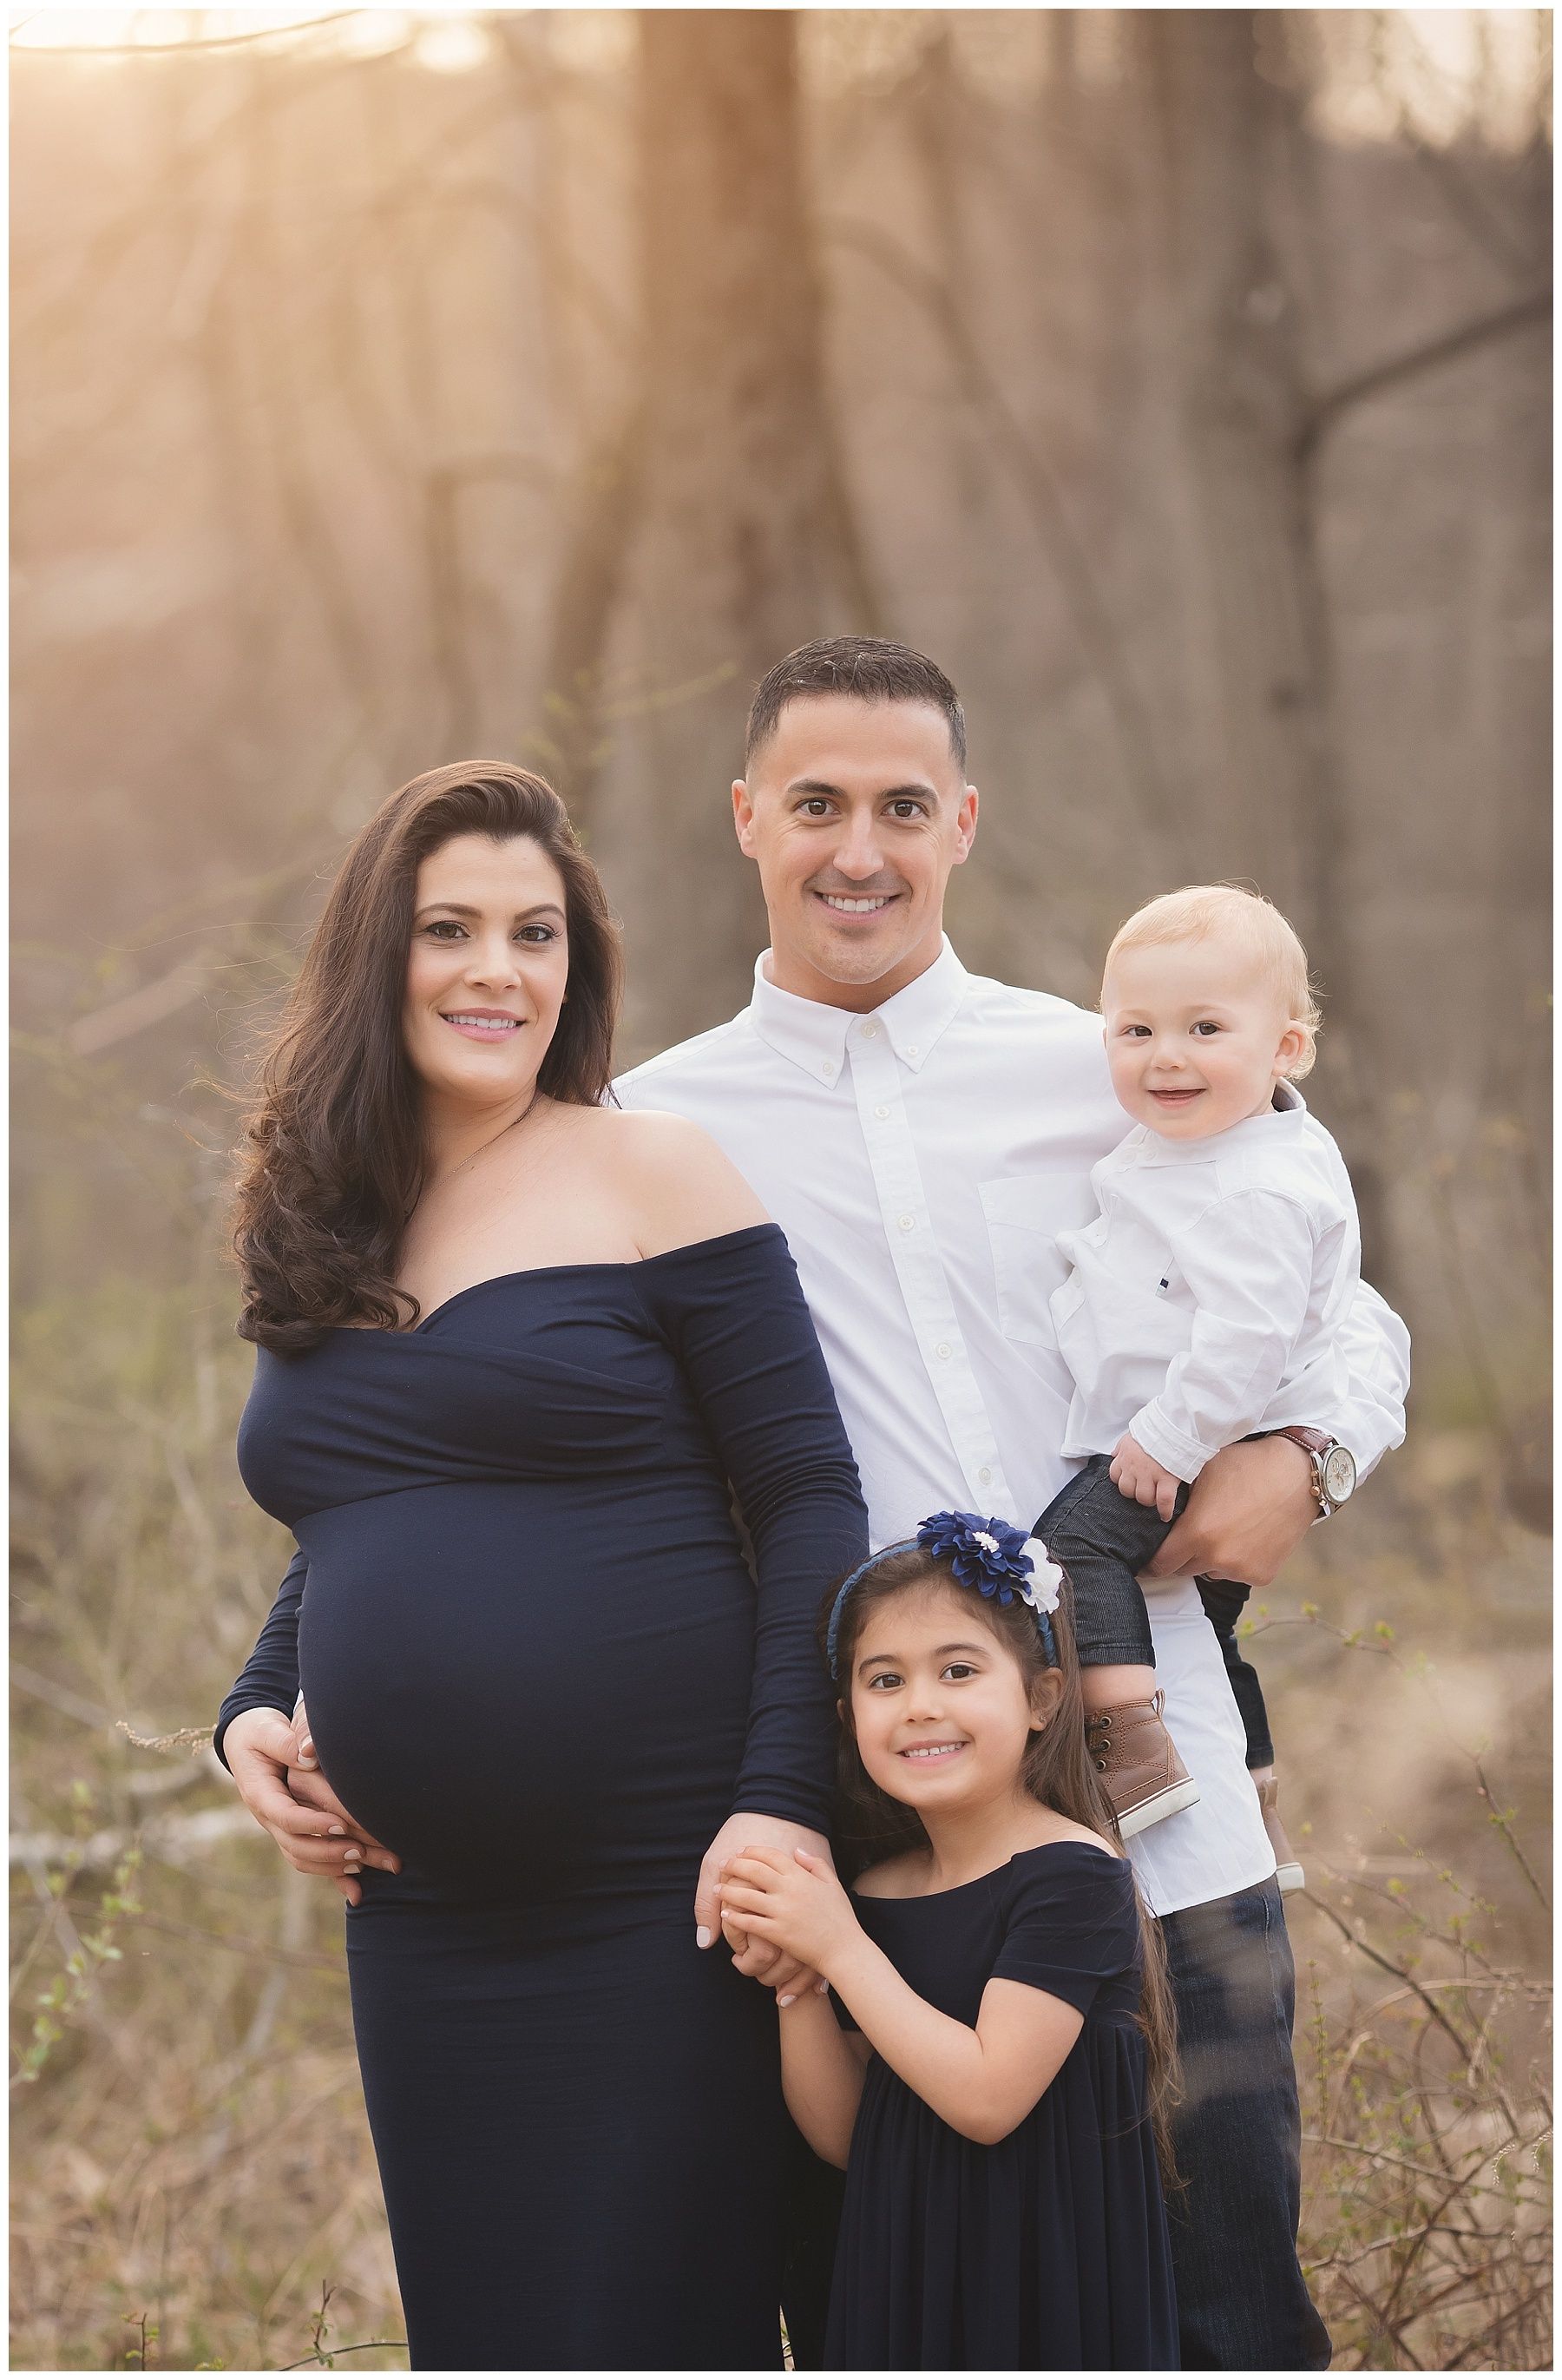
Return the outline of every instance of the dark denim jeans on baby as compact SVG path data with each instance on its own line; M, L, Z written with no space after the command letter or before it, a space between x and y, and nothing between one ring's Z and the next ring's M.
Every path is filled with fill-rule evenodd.
M1124 1664L1154 1665L1154 1650L1144 1600L1135 1578L1158 1551L1171 1526L1155 1510L1122 1495L1109 1477L1109 1456L1095 1455L1058 1495L1035 1524L1035 1533L1068 1574L1072 1587L1074 1633L1082 1667ZM1248 1767L1266 1767L1275 1758L1268 1720L1256 1672L1239 1652L1234 1631L1250 1590L1238 1582L1199 1579L1197 1587L1217 1640L1247 1737ZM1181 1513L1189 1491L1179 1490L1176 1511Z

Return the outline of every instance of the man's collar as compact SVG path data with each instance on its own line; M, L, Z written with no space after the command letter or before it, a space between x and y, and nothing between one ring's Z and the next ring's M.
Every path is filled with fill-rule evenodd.
M874 1011L861 1014L790 994L772 984L765 972L769 951L757 961L751 1014L757 1029L769 1045L826 1083L840 1079L850 1030L872 1018L888 1038L897 1058L916 1072L960 1008L970 978L945 936L938 957L922 974Z

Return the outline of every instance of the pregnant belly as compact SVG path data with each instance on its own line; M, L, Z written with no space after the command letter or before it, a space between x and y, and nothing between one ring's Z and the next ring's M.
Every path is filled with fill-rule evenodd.
M687 1880L727 1809L743 1747L753 1664L753 1593L725 1512L711 1499L646 1486L604 1495L602 1485L541 1488L532 1485L419 1488L315 1515L297 1529L309 1563L299 1628L300 1676L323 1772L348 1810L421 1876L464 1889L533 1894L581 1888L620 1892Z

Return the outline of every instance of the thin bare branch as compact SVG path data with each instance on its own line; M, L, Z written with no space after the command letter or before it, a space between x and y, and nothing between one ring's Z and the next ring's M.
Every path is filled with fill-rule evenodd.
M1456 361L1487 345L1549 320L1553 297L1549 286L1450 330L1364 370L1314 400L1302 424L1296 440L1300 460L1310 461L1322 442L1347 414L1369 400Z

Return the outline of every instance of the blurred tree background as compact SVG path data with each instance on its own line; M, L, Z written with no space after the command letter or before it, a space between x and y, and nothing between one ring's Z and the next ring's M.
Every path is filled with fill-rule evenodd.
M727 817L752 684L791 645L849 627L904 638L948 667L966 699L984 823L951 916L967 965L1092 1003L1108 936L1139 900L1190 878L1253 880L1297 921L1326 999L1314 1102L1352 1161L1372 1274L1404 1310L1418 1345L1411 1447L1301 1560L1260 1625L1317 1902L1294 1928L1313 1974L1308 2250L1346 2363L1495 2370L1546 2362L1533 2063L1543 2022L1548 1153L1550 16L1529 10L12 10L17 1827L18 2365L271 2364L400 2334L352 2070L335 1913L248 1837L201 1760L126 1742L205 1723L263 1612L286 1548L238 1493L230 1444L247 1378L222 1257L234 1087L290 972L346 836L406 776L468 753L523 759L565 793L626 924L626 1063L741 1005L764 918Z

